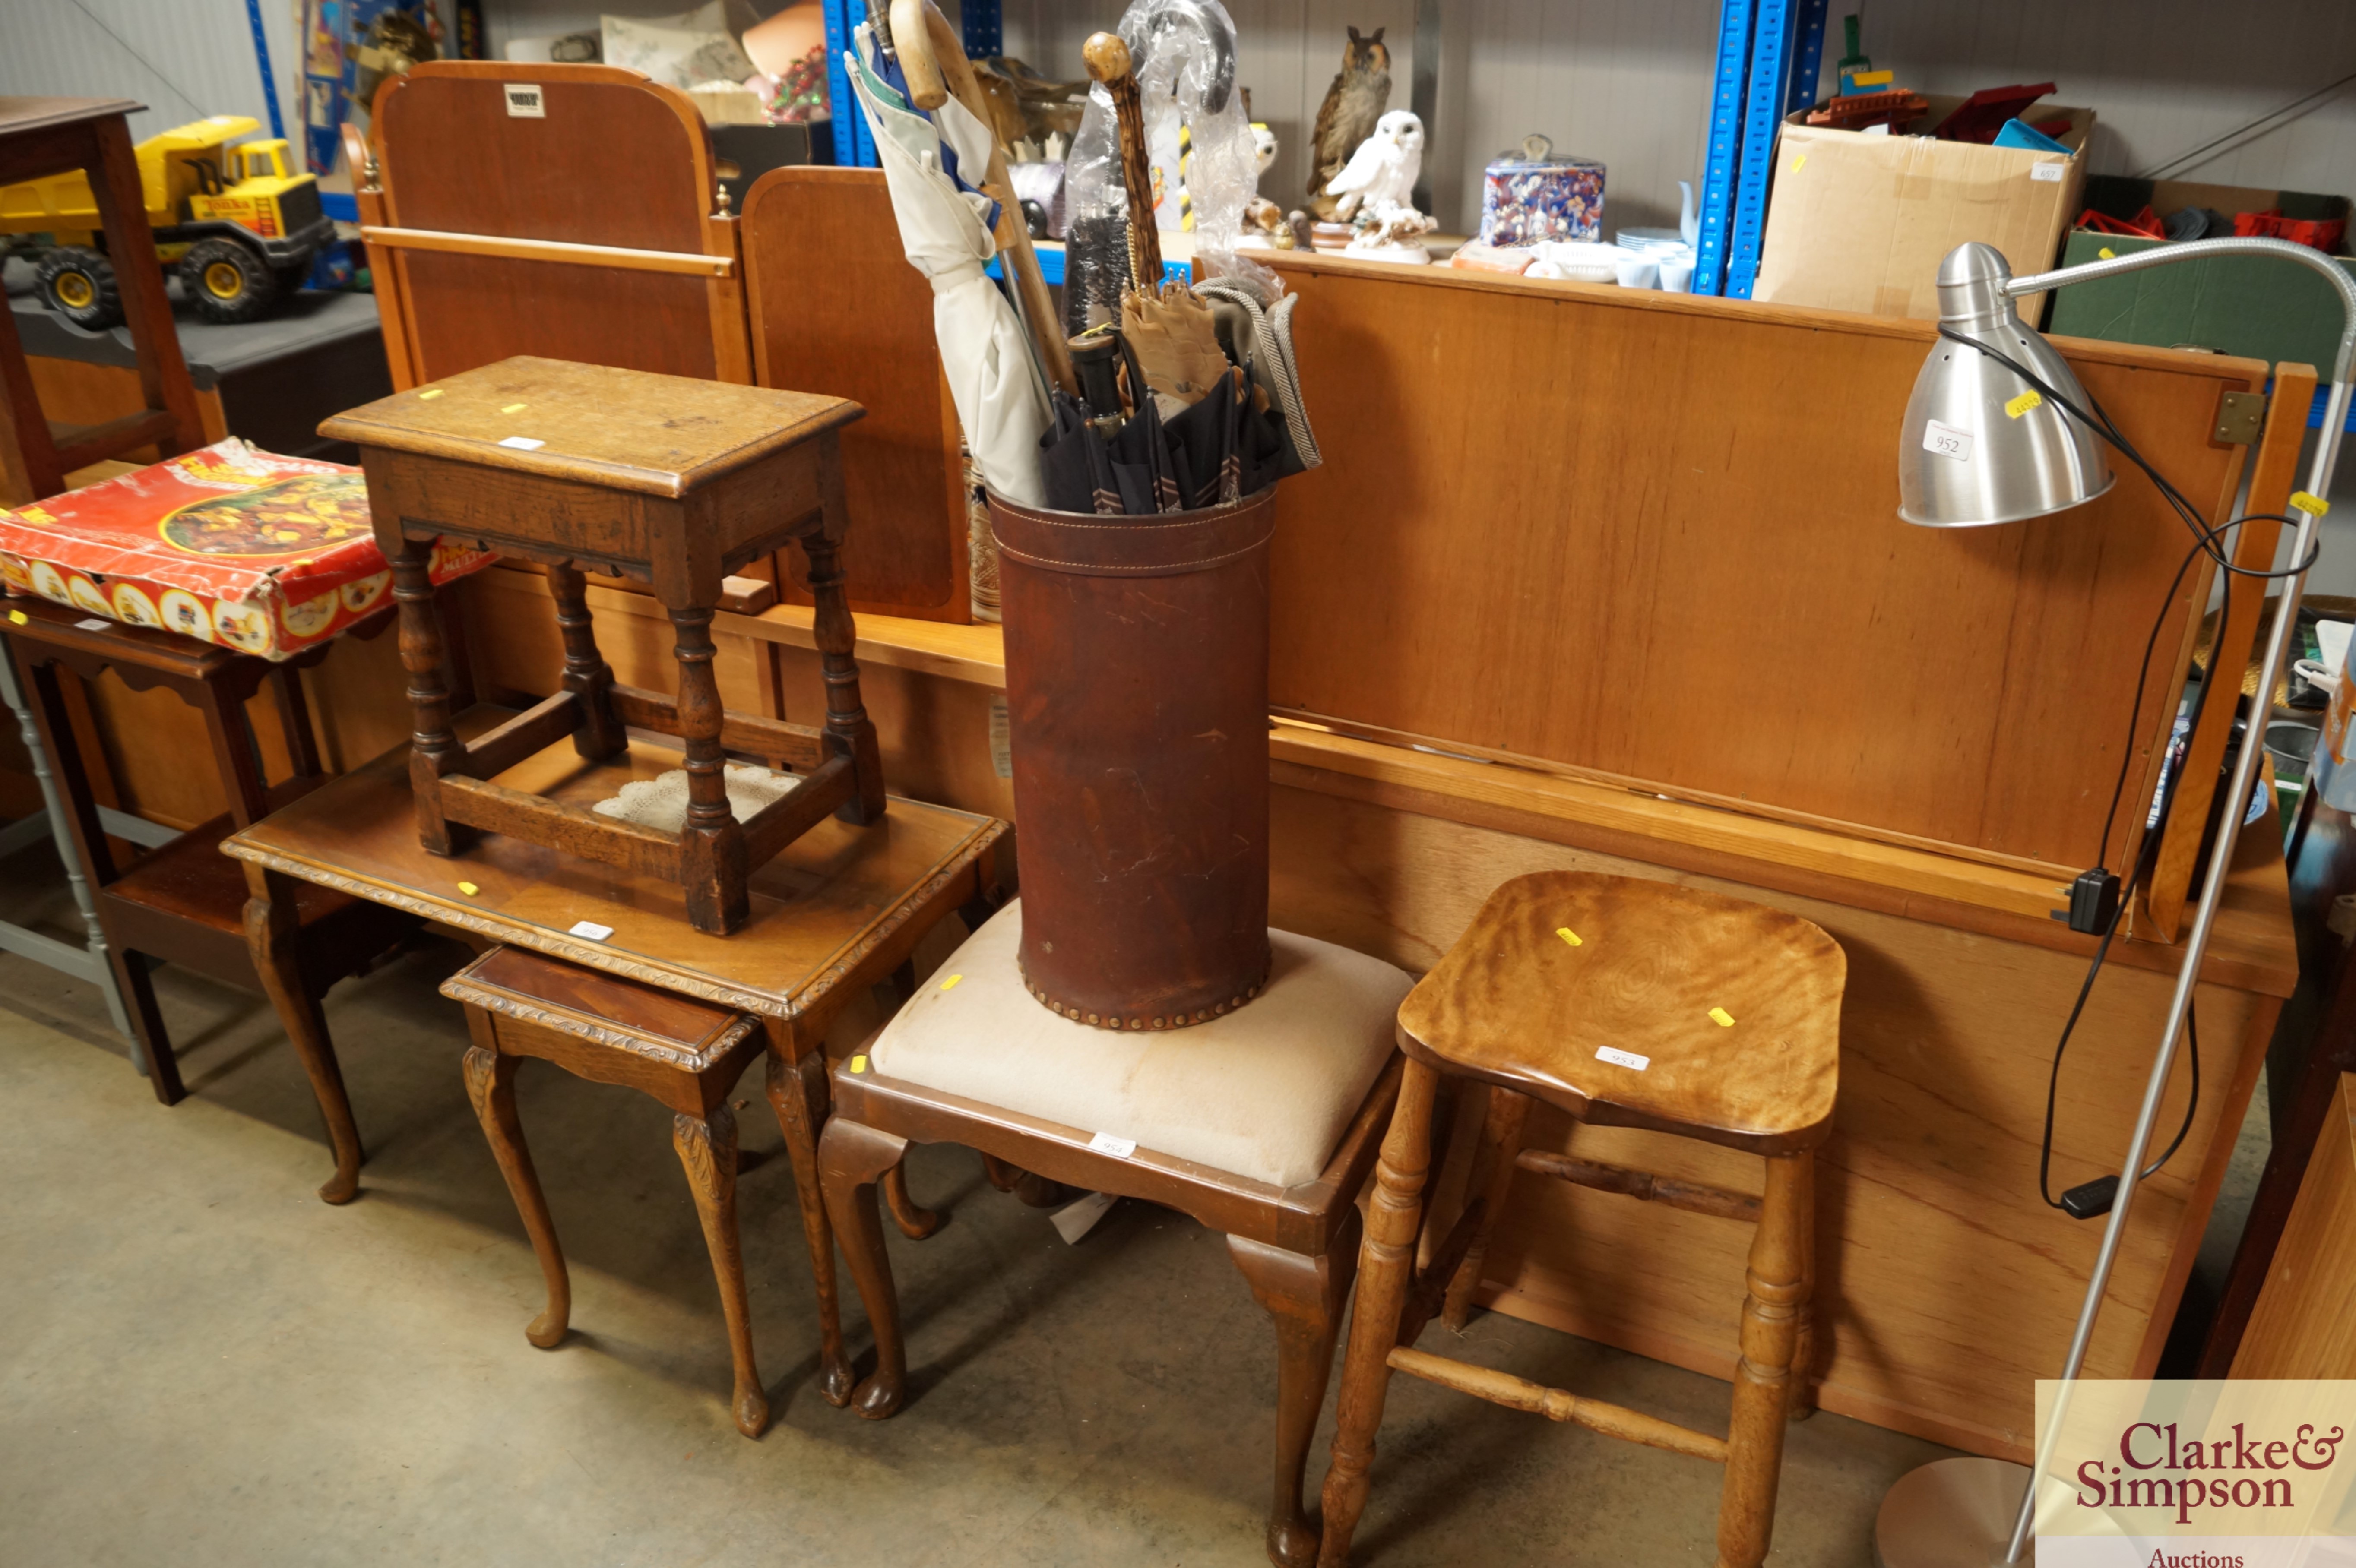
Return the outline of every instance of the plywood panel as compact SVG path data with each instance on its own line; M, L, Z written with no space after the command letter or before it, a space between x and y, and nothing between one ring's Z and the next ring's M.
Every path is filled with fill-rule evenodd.
M1318 259L1290 261L1301 382L1327 462L1283 486L1275 550L1271 699L1282 709L1633 780L1648 788L2058 869L2094 865L2147 638L2188 536L2140 475L2073 513L2006 528L1928 530L1897 519L1897 439L1908 394L1934 334L1923 325L1567 284L1502 283ZM2091 344L2066 347L2089 388L2201 507L2222 508L2232 496L2243 453L2206 442L2221 390L2258 385L2256 363ZM2202 582L2175 594L2135 728L2139 751L2161 731ZM2121 827L2109 862L2124 865L2130 828Z

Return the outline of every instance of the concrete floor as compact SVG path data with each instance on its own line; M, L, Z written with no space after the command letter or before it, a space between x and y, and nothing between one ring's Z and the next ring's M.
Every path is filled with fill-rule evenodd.
M764 1440L746 1442L727 1421L728 1352L701 1234L659 1106L537 1066L520 1077L521 1111L574 1275L573 1336L553 1352L526 1343L541 1277L460 1084L461 1019L434 987L464 955L437 943L335 992L327 1008L369 1155L359 1201L331 1210L313 1195L331 1168L307 1085L264 1003L176 971L159 976L191 1095L174 1110L156 1106L91 987L0 954L0 1564L1259 1564L1275 1384L1271 1333L1217 1238L1185 1219L1129 1201L1073 1247L1039 1213L988 1188L973 1154L942 1147L911 1156L911 1188L951 1221L924 1244L889 1237L911 1340L911 1401L897 1418L873 1425L826 1405L810 1385L817 1337L788 1168L781 1155L745 1173L739 1196L756 1339L776 1417ZM1356 1561L1371 1564L1682 1564L1711 1562L1718 1468L1397 1380ZM1791 1431L1773 1563L1861 1565L1883 1489L1944 1449L1825 1413ZM1471 1359L1719 1430L1728 1391L1715 1381L1488 1314L1460 1347ZM0 865L0 912L71 928L37 851ZM744 1148L768 1155L781 1141L753 1077L737 1093ZM1311 1463L1313 1489L1330 1443L1331 1402ZM863 1350L866 1328L851 1296L845 1331Z

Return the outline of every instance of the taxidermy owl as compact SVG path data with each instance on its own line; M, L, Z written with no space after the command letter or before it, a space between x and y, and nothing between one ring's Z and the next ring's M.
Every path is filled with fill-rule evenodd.
M1370 136L1359 145L1346 165L1329 181L1323 194L1337 198L1335 217L1349 220L1362 208L1378 221L1395 211L1412 211L1412 192L1419 176L1425 133L1419 116L1402 110L1382 114Z
M1352 27L1340 70L1329 88L1316 118L1311 142L1309 193L1323 208L1324 188L1374 129L1387 107L1391 87L1389 51L1382 41L1385 28L1376 28L1370 37L1364 37Z

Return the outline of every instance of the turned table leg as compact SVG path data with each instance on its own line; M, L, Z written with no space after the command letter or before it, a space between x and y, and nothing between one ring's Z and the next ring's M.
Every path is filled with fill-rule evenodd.
M1378 1161L1360 1259L1361 1283L1344 1362L1332 1465L1322 1490L1323 1534L1317 1562L1325 1568L1342 1568L1369 1490L1369 1472L1390 1376L1388 1361L1414 1275L1422 1194L1430 1161L1432 1111L1439 1082L1435 1070L1410 1055L1405 1062L1399 1094Z
M714 613L710 607L669 607L679 673L677 710L690 795L680 836L681 878L691 923L699 931L723 935L740 928L750 913L744 837L726 798L723 741L723 710L713 667L716 651L709 630Z
M594 761L617 754L626 748L626 732L612 704L613 672L595 645L593 617L586 602L586 579L577 568L567 564L547 567L547 580L553 601L563 649L562 688L578 698L583 722L573 734L574 748L582 757Z
M835 1115L830 1118L819 1144L826 1202L876 1341L877 1370L859 1387L851 1403L855 1413L869 1419L884 1419L897 1410L905 1393L905 1360L894 1283L884 1248L875 1189L881 1179L905 1158L906 1140Z
M281 874L249 862L245 873L251 895L243 912L244 933L255 970L312 1083L335 1152L336 1172L318 1192L323 1200L332 1204L348 1202L356 1194L363 1150L320 1003L305 981L298 954L300 933L294 884Z
M734 1114L724 1100L704 1119L676 1113L674 1119L674 1144L689 1179L712 1257L730 1339L734 1379L733 1414L737 1429L748 1437L758 1437L768 1424L769 1406L757 1372L750 1328L748 1298L742 1262L735 1203L737 1137Z
M1719 1530L1719 1568L1759 1568L1771 1543L1794 1355L1808 1302L1811 1269L1804 1254L1813 1202L1813 1153L1804 1151L1766 1159L1766 1186L1748 1265L1748 1293L1742 1313Z
M1358 1216L1352 1209L1323 1255L1312 1258L1238 1236L1228 1236L1229 1252L1258 1302L1273 1319L1279 1344L1279 1383L1273 1495L1266 1539L1268 1553L1278 1568L1310 1568L1317 1557L1318 1536L1303 1508L1302 1492L1308 1453L1330 1378L1342 1307L1357 1267Z
M477 1041L464 1053L463 1067L468 1095L513 1199L543 1273L547 1293L546 1308L527 1327L527 1339L538 1348L552 1349L561 1343L567 1334L571 1301L568 1271L516 1110L513 1083L519 1059L500 1054L486 1039L491 1030L479 1009L469 1007L466 1017Z
M819 1130L827 1121L823 1053L814 1051L796 1061L787 1060L792 1042L778 1043L773 1035L766 1061L766 1093L784 1136L794 1176L812 1271L820 1336L818 1380L821 1396L838 1408L851 1403L855 1381L841 1335L833 1232L822 1190Z
M439 780L462 763L465 752L454 731L444 666L446 648L430 574L432 542L405 539L392 560L393 596L398 606L400 658L407 676L413 726L410 771L421 842L429 852L447 857L474 844L477 831L461 824L449 824L442 811Z

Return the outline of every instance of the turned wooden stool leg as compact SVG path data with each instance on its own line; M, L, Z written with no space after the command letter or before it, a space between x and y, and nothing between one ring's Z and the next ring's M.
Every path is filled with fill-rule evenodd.
M1423 1189L1429 1167L1432 1110L1440 1078L1433 1069L1411 1056L1406 1061L1399 1093L1377 1165L1360 1260L1360 1285L1344 1363L1331 1468L1322 1488L1323 1535L1317 1562L1325 1568L1342 1568L1369 1490L1369 1472L1390 1374L1387 1357L1395 1347L1406 1298L1413 1281Z
M749 1304L742 1262L735 1204L737 1136L734 1113L724 1100L703 1120L678 1113L674 1118L674 1145L687 1174L712 1260L731 1343L734 1381L733 1413L735 1425L746 1437L758 1437L768 1424L769 1406L757 1372L749 1321Z
M400 658L409 678L407 691L413 715L411 775L421 842L429 852L445 856L463 851L477 840L476 829L446 821L441 805L438 781L462 764L465 753L453 728L449 693L444 667L446 650L430 574L432 544L405 539L391 561L393 596L398 606Z
M822 517L819 527L800 536L814 603L814 640L820 654L828 711L826 729L848 741L856 768L857 794L837 812L839 818L855 824L873 823L885 813L885 801L876 731L863 707L855 656L855 626L837 555L849 521L838 437L830 431L821 464Z
M855 1381L841 1335L833 1230L823 1193L819 1136L827 1120L825 1066L822 1053L814 1051L796 1061L787 1059L792 1042L776 1043L781 1031L773 1027L772 1043L766 1057L766 1093L787 1147L811 1264L820 1339L818 1381L822 1397L838 1408L851 1403Z
M1468 1321L1473 1295L1481 1279L1488 1244L1509 1192L1531 1100L1498 1085L1490 1085L1483 1135L1467 1178L1467 1201L1482 1204L1469 1249L1447 1287L1442 1314L1443 1326L1452 1333L1462 1333Z
M547 580L556 608L556 617L564 650L562 688L578 697L582 721L573 737L577 752L585 759L597 760L616 755L626 748L626 734L610 699L614 675L596 646L592 614L586 603L585 576L576 568L569 564L547 567Z
M1813 1202L1813 1154L1805 1151L1766 1160L1766 1187L1750 1259L1719 1530L1719 1568L1759 1568L1771 1544L1794 1358L1811 1273L1804 1250Z
M882 1419L895 1412L905 1396L905 1363L894 1282L884 1247L875 1189L883 1176L905 1159L906 1140L835 1115L828 1120L820 1143L820 1159L828 1212L840 1241L875 1339L878 1366L858 1388L851 1406L862 1417Z
M469 1098L513 1199L544 1275L548 1304L526 1328L527 1339L538 1348L552 1349L562 1343L568 1330L570 1305L569 1275L547 1203L525 1140L515 1105L513 1083L519 1059L500 1054L490 1041L491 1029L479 1008L467 1007L467 1021L476 1041L463 1055L463 1070Z
M1305 1514L1302 1493L1308 1453L1330 1378L1342 1307L1357 1268L1358 1215L1351 1210L1324 1255L1312 1258L1238 1236L1228 1236L1229 1252L1258 1302L1273 1319L1279 1342L1279 1381L1273 1495L1266 1538L1268 1554L1277 1568L1309 1568L1317 1559L1318 1532Z
M244 934L258 976L312 1083L335 1153L336 1173L318 1191L322 1200L334 1205L348 1202L356 1195L362 1150L351 1108L319 1002L304 980L298 950L300 933L294 883L283 875L249 862L244 869L251 896L243 912Z
M675 655L679 669L678 716L690 796L680 837L681 876L691 923L699 931L724 935L741 927L750 913L743 833L727 803L723 742L723 711L713 667L716 651L709 630L714 613L710 607L669 607L676 637Z

